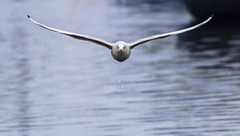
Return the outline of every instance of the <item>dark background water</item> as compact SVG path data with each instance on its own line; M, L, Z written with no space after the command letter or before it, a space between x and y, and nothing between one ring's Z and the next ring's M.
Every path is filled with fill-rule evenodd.
M49 26L78 33L86 34L105 39L111 42L122 40L130 42L149 35L168 32L183 28L199 23L201 20L194 20L185 8L181 1L162 1L90 0L46 0L32 1L2 0L0 6L0 115L0 135L15 136L128 136L152 136L156 135L173 136L240 136L240 58L239 54L240 48L240 28L237 22L224 22L214 21L196 30L183 34L147 43L134 49L129 60L123 63L119 63L112 58L108 49L88 42L80 41L42 29L28 20L26 16L28 14L38 21Z

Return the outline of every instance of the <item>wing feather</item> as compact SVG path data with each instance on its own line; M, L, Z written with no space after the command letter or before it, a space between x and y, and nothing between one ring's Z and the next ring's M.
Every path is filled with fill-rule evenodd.
M104 40L97 38L85 35L79 34L74 33L61 30L60 30L46 26L34 20L28 15L26 16L33 22L39 26L48 30L60 33L80 40L83 40L95 43L106 47L110 49L112 49L113 43L110 43Z
M211 16L207 19L201 23L198 24L194 26L184 29L180 30L167 33L163 34L159 34L143 38L131 43L129 43L131 48L133 48L139 45L147 42L150 41L164 38L174 35L186 32L197 28L205 24L211 20L213 16L213 15Z

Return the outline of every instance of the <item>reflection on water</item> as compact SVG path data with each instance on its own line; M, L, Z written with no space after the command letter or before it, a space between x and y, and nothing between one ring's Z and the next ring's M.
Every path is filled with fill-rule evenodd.
M178 48L181 49L185 49L191 52L188 56L192 58L197 62L201 60L205 61L205 59L211 60L215 62L206 63L202 63L198 66L194 66L197 68L208 69L227 69L231 71L239 69L238 65L240 58L239 54L240 46L240 31L239 33L240 26L237 24L240 22L233 22L229 21L225 22L221 22L214 20L213 21L197 31L186 33L179 35L178 40Z
M125 1L105 1L93 0L89 1L61 0L56 7L55 1L36 2L26 1L21 2L5 1L0 5L0 12L9 11L1 18L0 35L0 103L0 135L32 136L53 135L63 136L68 135L78 135L91 136L95 135L106 136L134 135L139 136L154 135L185 136L200 135L198 136L213 135L221 136L228 135L240 135L240 96L239 89L240 71L239 56L240 34L238 25L232 22L226 23L211 23L197 30L174 37L147 43L133 50L131 58L123 63L118 63L111 58L110 51L91 43L79 41L41 29L33 24L26 18L26 14L32 14L38 20L43 23L70 31L79 32L110 40L108 41L121 40L132 41L142 37L158 33L168 32L198 23L198 21L191 23L190 16L179 1L152 3L143 0L136 5ZM7 8L10 4L12 8ZM163 8L168 4L168 8Z
M213 20L216 18L212 18L214 19L208 24L196 31L182 34L183 35L179 35L179 41L178 43L180 47L186 46L184 47L188 48L191 51L201 51L215 49L224 48L226 49L234 46L238 46L240 44L239 39L240 32L236 30L240 29L239 22L224 21L220 22L220 20ZM196 22L192 23L196 25Z

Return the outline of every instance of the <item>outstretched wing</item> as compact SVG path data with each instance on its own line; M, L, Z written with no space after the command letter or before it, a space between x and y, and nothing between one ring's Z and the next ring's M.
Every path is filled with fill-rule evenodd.
M49 27L39 23L31 18L29 15L26 16L33 22L39 26L48 30L60 33L77 39L82 40L93 42L100 45L104 46L110 49L112 49L113 43L110 43L104 40L89 36L80 34L73 33L64 31Z
M205 24L211 20L213 16L213 15L211 16L206 20L201 23L191 27L184 29L176 31L163 34L159 34L143 38L131 43L128 44L130 44L130 48L134 48L134 47L149 41L155 40L168 37L174 35L186 32L197 28Z

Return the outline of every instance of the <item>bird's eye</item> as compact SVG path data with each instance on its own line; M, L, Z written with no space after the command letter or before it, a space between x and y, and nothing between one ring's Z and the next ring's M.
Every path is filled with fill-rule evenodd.
M125 46L122 48L125 49Z
M119 49L119 46L117 46L117 49Z

